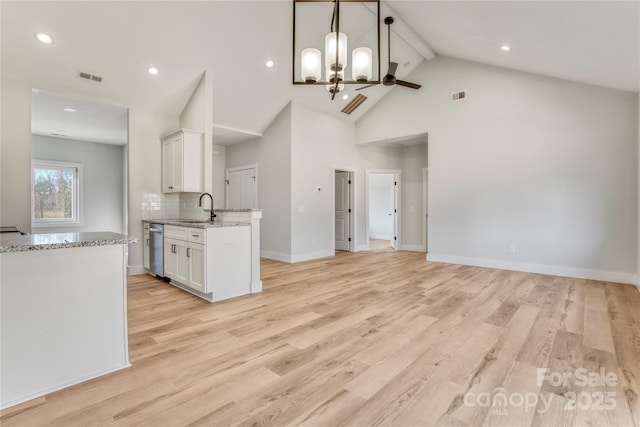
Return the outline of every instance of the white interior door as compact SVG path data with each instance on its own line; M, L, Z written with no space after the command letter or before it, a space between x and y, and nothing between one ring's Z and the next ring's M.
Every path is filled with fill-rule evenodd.
M257 195L257 172L255 167L227 171L227 208L232 209L253 209L258 208Z
M393 176L393 189L391 193L393 210L392 214L393 220L393 235L390 241L390 245L395 251L398 247L398 242L397 238L398 234L398 200L399 202L398 193L398 177L395 173Z
M349 250L350 226L350 208L349 204L350 194L349 172L337 171L335 173L335 250Z

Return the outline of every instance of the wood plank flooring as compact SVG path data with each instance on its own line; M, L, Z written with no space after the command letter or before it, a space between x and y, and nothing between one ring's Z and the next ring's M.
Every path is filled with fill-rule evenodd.
M267 260L262 260L263 293L212 305L149 276L136 276L129 279L129 342L132 367L1 411L1 426L226 426L231 425L254 426L362 426L383 425L406 426L448 425L455 426L573 426L640 426L640 294L634 286L472 267L426 262L422 252L374 252L340 253L335 257L290 265ZM607 382L598 377L601 373L609 376Z

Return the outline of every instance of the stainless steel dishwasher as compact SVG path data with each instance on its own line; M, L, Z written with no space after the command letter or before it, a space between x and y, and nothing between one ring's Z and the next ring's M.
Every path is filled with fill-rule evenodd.
M164 277L163 262L163 224L153 223L149 227L150 249L150 271L160 277Z

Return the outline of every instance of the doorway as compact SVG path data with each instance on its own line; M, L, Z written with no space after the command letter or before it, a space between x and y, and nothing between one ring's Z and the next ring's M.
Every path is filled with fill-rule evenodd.
M355 213L353 208L354 204L354 190L355 186L354 171L338 169L334 169L334 229L335 251L354 251L355 246L355 242L353 237L355 229L354 223Z
M367 221L366 230L368 250L380 251L390 249L395 250L399 249L400 223L400 215L399 211L400 201L400 182L401 170L367 170L367 191L366 195L367 215Z
M256 209L258 206L258 165L249 165L226 169L226 207L229 209Z

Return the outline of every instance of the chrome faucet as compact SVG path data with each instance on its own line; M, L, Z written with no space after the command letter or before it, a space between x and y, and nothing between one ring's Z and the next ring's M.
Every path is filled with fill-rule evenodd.
M214 205L213 196L209 193L204 193L200 196L199 201L199 207L202 207L202 200L204 196L209 196L211 200L210 219L211 223L212 221L213 223L216 216L214 212Z

